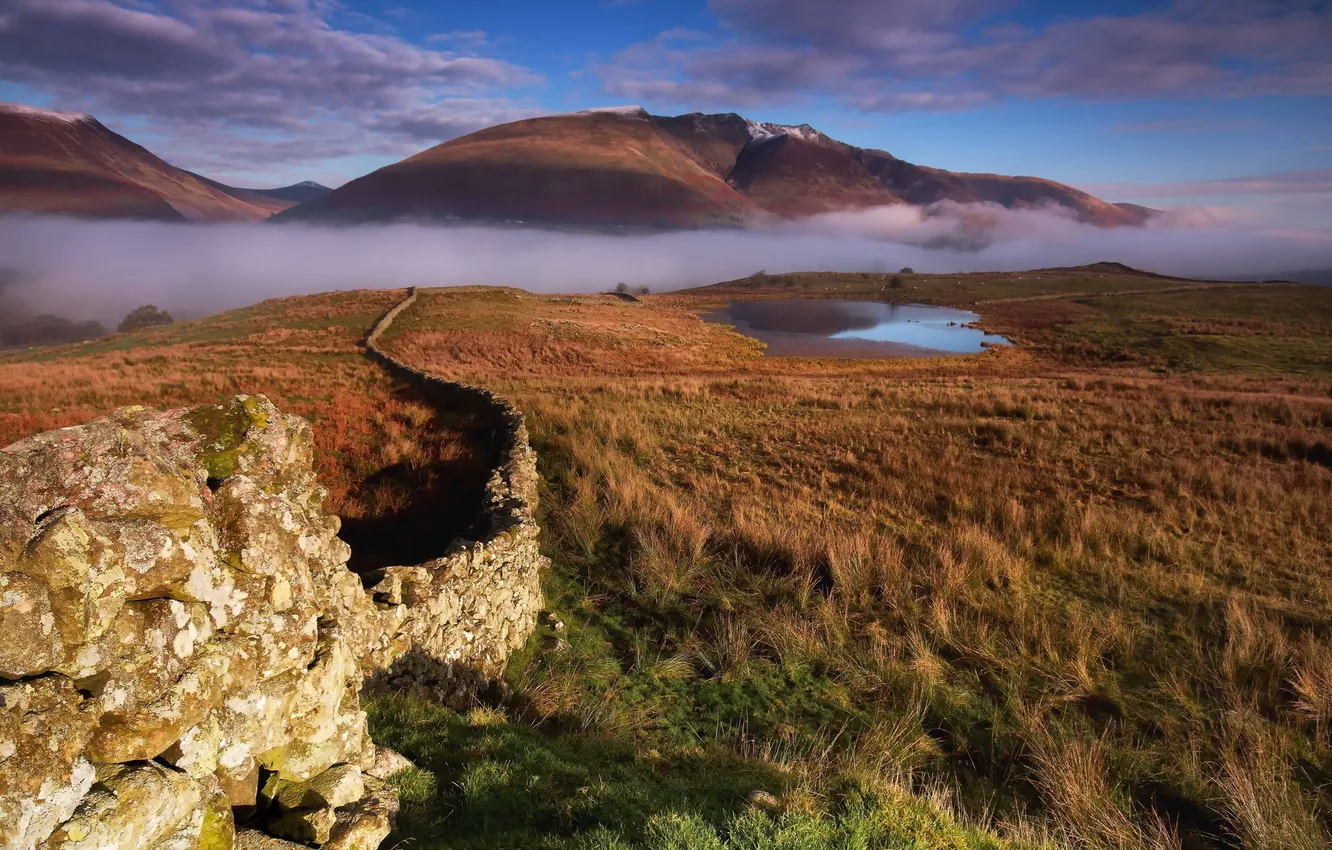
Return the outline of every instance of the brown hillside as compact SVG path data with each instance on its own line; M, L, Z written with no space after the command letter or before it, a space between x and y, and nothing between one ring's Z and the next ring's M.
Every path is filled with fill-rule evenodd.
M751 122L734 113L715 115L693 113L676 117L654 116L651 121L659 130L674 139L691 159L710 172L724 180L729 177L741 153L752 140Z
M1032 208L1053 202L1074 211L1081 221L1103 227L1143 224L1146 217L1063 184L1035 177L959 173L953 175L983 200L999 204L1012 209Z
M266 218L273 210L271 205L259 206L231 196L156 157L153 153L106 128L88 114L62 113L0 103L0 210L166 220L234 221Z
M1038 178L955 173L905 162L883 151L860 149L835 140L807 126L761 124L735 114L656 117L635 106L530 119L489 128L433 148L382 169L280 215L281 219L383 220L404 217L492 220L579 225L680 227L739 224L772 215L795 218L826 212L907 203L923 206L944 201L963 203L991 202L1015 209L1056 203L1071 209L1080 220L1102 226L1142 224L1144 213L1110 204L1067 186Z
M765 209L782 216L792 218L839 210L901 204L902 200L848 155L846 146L806 134L785 133L754 141L742 152L728 181Z
M591 225L682 226L740 223L759 209L687 154L679 143L660 133L644 114L588 113L543 117L489 128L438 146L362 177L284 214L283 218L333 218L372 219L402 216L448 217L551 222Z

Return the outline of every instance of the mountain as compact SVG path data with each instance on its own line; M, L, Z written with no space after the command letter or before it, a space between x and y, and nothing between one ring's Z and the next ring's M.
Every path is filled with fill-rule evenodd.
M288 186L269 189L254 189L233 187L195 173L194 176L211 186L241 200L263 207L271 207L274 212L283 210L300 203L320 197L332 190L314 181L305 181Z
M1058 204L1083 221L1105 227L1142 224L1151 213L1144 208L1111 204L1066 185L1039 178L953 172L912 164L880 150L858 148L838 141L807 125L791 126L755 122L737 114L654 116L639 107L616 107L529 119L488 128L437 146L365 176L277 216L278 220L387 220L404 217L502 221L606 227L684 227L796 218L830 211L890 205L989 202L1016 209Z
M1142 217L1144 221L1158 215L1161 211L1157 209L1141 205L1129 203L1114 203L1115 206L1133 215Z
M277 217L281 219L329 219L374 220L404 216L529 221L583 225L652 225L671 226L738 223L762 212L752 200L734 191L719 174L687 155L677 142L644 117L614 111L543 117L488 128L430 149L358 179Z
M59 112L0 102L0 212L64 213L85 216L165 220L232 221L265 219L275 210L271 202L263 205L231 195L195 175L166 163L143 147L106 128L94 118L82 113Z

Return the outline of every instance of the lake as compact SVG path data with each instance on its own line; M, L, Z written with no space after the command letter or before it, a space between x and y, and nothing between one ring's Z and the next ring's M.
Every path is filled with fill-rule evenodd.
M736 302L723 309L701 315L709 323L732 325L741 333L766 343L768 356L888 357L895 356L932 356L983 352L985 345L1009 345L1008 339L967 325L981 319L978 314L953 308L828 299L782 299Z

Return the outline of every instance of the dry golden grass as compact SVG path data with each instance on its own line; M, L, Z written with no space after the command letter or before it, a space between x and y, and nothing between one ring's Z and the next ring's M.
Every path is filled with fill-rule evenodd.
M972 357L870 361L764 358L757 344L700 321L693 311L722 297L801 294L887 297L879 277L815 276L623 303L610 297L554 297L484 288L427 291L384 341L395 354L438 375L480 383L513 398L527 414L545 481L543 530L553 565L547 594L569 624L567 653L523 652L511 668L527 716L539 724L628 737L645 749L724 746L797 777L790 806L830 794L829 776L947 796L967 818L1003 828L1021 841L1091 847L1319 847L1328 840L1332 776L1332 367L1332 291L1276 287L1247 290L1182 288L1178 281L1057 274L909 279L901 298L978 306L987 325L1022 344ZM132 403L189 404L256 390L315 421L321 471L337 511L368 529L424 500L439 504L474 465L469 422L445 421L392 386L362 355L356 341L400 291L298 298L93 344L0 358L0 443Z
M326 508L350 520L392 516L410 507L422 488L431 489L447 470L458 471L468 484L456 486L460 500L471 497L482 473L475 462L475 447L466 423L432 423L434 411L397 387L380 368L366 359L360 341L371 324L406 294L400 290L350 292L272 300L241 310L71 346L15 353L0 358L0 446L45 430L81 423L125 405L176 406L215 402L234 393L266 393L281 410L305 416L315 424L318 474L330 493ZM385 470L404 470L405 474L385 475Z
M933 360L855 361L763 358L750 342L698 321L690 311L716 295L653 297L642 307L602 298L552 298L505 290L427 291L387 345L398 355L435 373L483 383L514 398L527 414L549 484L545 525L557 575L554 594L589 631L571 660L524 667L536 716L556 721L597 681L597 721L638 735L672 734L725 714L716 701L769 688L774 676L802 677L822 707L813 721L775 696L738 716L763 741L814 736L824 723L846 724L837 752L888 752L896 769L948 778L964 806L1026 835L1035 816L1058 841L1087 847L1314 846L1327 838L1332 611L1332 474L1328 457L1332 384L1325 366L1300 360L1327 320L1316 312L1286 344L1241 363L1235 340L1301 321L1279 310L1279 293L1263 292L1244 321L1205 318L1217 357L1187 371L1102 356L1114 334L1087 328L1110 313L1124 339L1164 326L1167 348L1199 326L1156 322L1211 291L1160 294L1152 316L1080 302L1051 322L1053 298L1008 303L985 321L1031 340L1017 349ZM865 738L867 730L905 722L914 733ZM1102 291L1134 290L1134 282L1105 280Z

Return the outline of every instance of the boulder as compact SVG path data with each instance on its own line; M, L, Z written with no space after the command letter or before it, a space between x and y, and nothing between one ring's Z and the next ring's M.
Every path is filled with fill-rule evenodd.
M381 781L367 779L362 798L351 805L337 811L336 821L330 832L328 841L323 844L324 850L375 850L392 831L398 810L398 799L391 787Z
M236 850L308 850L307 846L271 836L258 830L248 829L236 833L232 847Z
M322 808L336 808L347 805L360 799L365 791L360 767L352 764L340 764L333 766L309 780L303 781L284 780L276 773L264 790L264 796L283 810Z
M416 768L414 763L396 751L384 746L376 746L373 764L365 770L365 774L376 779L387 781L393 776L403 771Z

